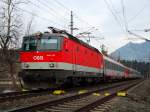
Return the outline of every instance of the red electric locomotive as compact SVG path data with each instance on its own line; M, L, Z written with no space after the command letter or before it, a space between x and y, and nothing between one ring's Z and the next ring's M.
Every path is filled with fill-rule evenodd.
M51 86L51 84L59 84L67 82L68 80L72 82L72 79L80 81L85 79L86 76L86 78L95 77L103 77L103 56L98 50L93 47L90 46L82 41L63 31L57 31L56 29L52 28L52 33L47 32L42 34L43 33L39 33L34 35L28 36L23 38L22 50L20 53L20 58L22 70L19 76L21 77L23 84L26 87L37 88L46 88ZM92 79L87 79L90 80Z
M79 83L87 81L90 82L94 81L98 81L106 79L111 79L115 78L116 79L127 78L131 75L132 78L132 74L129 73L129 69L123 65L117 62L116 62L109 58L104 56L95 48L91 46L71 35L62 30L58 30L52 27L50 27L52 33L48 32L44 33L38 33L33 35L27 36L23 38L22 50L20 53L20 58L22 71L18 74L21 78L21 82L25 88L33 88L31 89L38 88L47 88L56 85L58 85L66 83Z

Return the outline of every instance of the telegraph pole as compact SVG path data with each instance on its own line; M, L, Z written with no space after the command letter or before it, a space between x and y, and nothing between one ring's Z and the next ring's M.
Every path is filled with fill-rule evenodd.
M73 36L73 29L74 31L73 26L73 11L71 11L71 18L70 27L70 31Z

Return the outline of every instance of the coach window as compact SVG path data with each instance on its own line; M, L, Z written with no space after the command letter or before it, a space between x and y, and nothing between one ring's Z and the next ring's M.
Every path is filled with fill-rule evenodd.
M116 64L114 64L114 70L116 70Z
M108 68L111 69L111 65L109 61L108 64Z
M120 71L122 72L122 67L120 67Z
M109 67L109 62L108 64L107 60L105 60L105 65L108 70Z
M120 71L122 72L122 67L120 67Z
M120 69L120 66L118 66L118 71L122 71Z
M118 71L118 66L117 64L115 69Z
M110 65L109 61L105 60L107 61L105 61L107 69L110 69Z
M111 65L111 69L113 70L113 62Z
M110 65L108 61L106 59L106 66L109 70L110 66Z
M112 64L112 70L114 70L114 64Z

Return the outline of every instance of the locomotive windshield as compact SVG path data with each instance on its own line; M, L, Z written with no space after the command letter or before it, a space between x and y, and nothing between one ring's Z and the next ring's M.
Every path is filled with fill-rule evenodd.
M27 51L34 51L38 50L36 51L51 50L59 50L60 48L60 43L59 45L60 42L60 38L56 37L46 37L48 38L44 37L46 38L41 37L43 38L28 37L24 37L22 48L22 50Z

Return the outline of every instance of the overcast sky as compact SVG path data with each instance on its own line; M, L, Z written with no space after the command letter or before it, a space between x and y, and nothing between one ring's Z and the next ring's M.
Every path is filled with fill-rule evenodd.
M74 35L75 35L82 32L88 31L92 33L91 36L95 36L96 38L95 39L91 39L91 45L97 47L98 49L100 45L105 44L107 48L109 53L131 41L132 40L127 40L127 38L134 38L134 36L130 35L126 32L125 27L132 32L149 38L150 33L148 32L141 31L139 30L149 29L150 27L150 0L26 0L29 2L28 3L20 7L20 8L24 10L23 15L24 13L25 19L23 20L26 24L30 19L32 17L34 18L32 30L34 31L32 32L41 31L45 31L48 26L52 26L65 29L69 31L70 17L70 12L72 9L74 16L74 27L78 28L80 30L74 31ZM100 38L104 37L104 39L100 39ZM136 42L138 41L134 41L132 42Z

